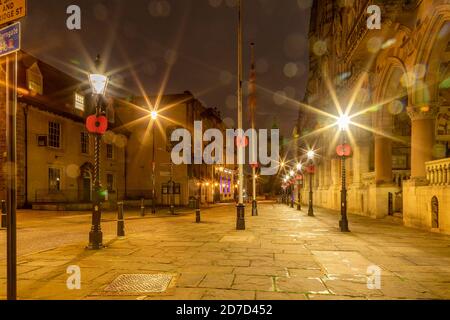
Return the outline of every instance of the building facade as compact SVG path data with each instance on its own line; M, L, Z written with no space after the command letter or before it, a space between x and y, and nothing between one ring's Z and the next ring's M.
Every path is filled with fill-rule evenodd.
M346 135L353 152L347 162L348 208L350 212L378 218L396 214L401 215L405 225L450 234L450 170L449 147L450 97L449 93L450 61L450 4L444 0L386 1L356 0L351 1L318 0L313 2L310 32L310 70L305 103L333 116L301 110L297 129L300 133L300 145L305 149L313 147L317 150L316 171L314 177L315 203L323 207L340 210L341 160L335 155L341 134L335 124L341 110L351 117L352 123ZM381 10L381 30L368 28L368 7L377 4ZM307 199L308 182L302 196Z
M189 201L199 196L202 203L210 203L220 201L232 201L234 197L234 166L221 165L222 161L218 160L216 165L198 164L191 164L171 165L171 150L173 145L171 141L171 135L174 130L181 128L187 129L191 135L191 146L194 146L194 121L201 121L203 129L200 139L203 139L203 132L209 129L218 129L225 135L226 128L218 111L214 109L206 107L188 91L182 94L166 95L158 97L132 98L126 101L122 100L114 104L118 116L124 124L121 129L128 131L125 191L125 199L151 199L153 187L153 149L155 153L155 186L156 202L160 205L168 205L173 201L176 206L184 206L189 205ZM153 120L150 115L152 110L158 110L157 120ZM177 185L174 196L170 186L173 181ZM192 148L190 157L192 161L194 148ZM202 149L206 146L204 141Z
M87 117L95 113L91 90L87 81L80 81L21 51L18 56L17 152L17 193L18 207L48 210L79 210L91 208L94 166L94 136L88 133L85 124ZM204 130L216 128L225 134L225 126L218 111L204 106L190 92L176 95L168 95L152 100L158 107L158 118L152 130L147 104L148 99L138 98L122 99L108 95L103 102L106 106L106 114L109 123L107 132L102 138L101 149L100 182L108 192L104 208L114 208L118 200L137 204L143 199L152 200L152 147L155 140L155 189L157 205L167 206L173 200L175 205L184 206L190 204L189 200L200 195L202 203L234 200L234 166L218 165L187 165L172 166L170 154L170 135L175 128L186 128L193 134L194 121L202 121ZM0 199L6 199L6 186L8 175L6 128L6 85L0 92L0 111L4 116L0 118L0 150L1 154ZM0 73L6 83L6 61L2 62ZM175 183L172 189L171 180Z
M92 195L94 153L93 149L94 139L85 129L85 117L93 113L89 85L77 80L41 61L23 52L18 53L18 94L17 117L17 196L18 206L57 210L89 208ZM100 173L103 186L109 190L109 201L119 198L123 192L125 161L125 149L111 141L103 140L101 155L102 169ZM6 159L6 86L2 86L0 101L0 111L3 115L0 119L1 133L0 143L2 172L0 176L0 198L6 199L6 182L8 170ZM108 105L109 134L113 135L115 121L114 114ZM3 59L0 73L6 84L6 61Z

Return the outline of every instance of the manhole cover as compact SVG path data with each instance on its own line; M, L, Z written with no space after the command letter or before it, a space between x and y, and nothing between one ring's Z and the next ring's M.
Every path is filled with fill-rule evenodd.
M162 293L166 291L171 281L173 276L165 274L125 274L118 277L110 284L106 287L105 292L114 293L158 293Z

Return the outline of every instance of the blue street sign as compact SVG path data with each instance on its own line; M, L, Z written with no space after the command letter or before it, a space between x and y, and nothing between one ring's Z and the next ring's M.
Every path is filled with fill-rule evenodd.
M21 49L21 27L20 22L17 22L0 30L0 57L10 54L17 51Z

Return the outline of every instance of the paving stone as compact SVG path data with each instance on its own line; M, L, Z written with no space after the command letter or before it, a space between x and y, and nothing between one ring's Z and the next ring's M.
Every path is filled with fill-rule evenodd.
M231 288L235 276L230 274L219 274L215 273L217 274L207 274L205 278L200 282L199 287L204 288L213 288L226 289Z
M232 287L233 289L244 290L270 291L274 291L274 278L267 276L258 276L240 275L236 275Z
M297 293L309 293L324 294L328 294L329 292L326 287L323 283L319 278L310 278L296 277L282 278L278 277L276 280L276 287L278 291Z
M202 300L227 300L236 301L251 300L255 300L255 291L230 290L208 289L204 295L203 294Z

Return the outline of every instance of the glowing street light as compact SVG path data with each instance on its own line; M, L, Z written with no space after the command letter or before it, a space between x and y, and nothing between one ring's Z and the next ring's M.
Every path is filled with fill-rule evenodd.
M308 216L313 217L314 217L313 197L313 181L314 167L314 163L315 153L312 149L307 152L307 156L310 163L308 169L309 177L310 179L309 184L310 188L309 195L309 201Z
M345 114L342 114L338 119L337 123L341 131L345 131L349 129L349 124L350 126L351 121L349 116Z
M151 119L153 120L157 120L158 116L158 112L156 111L152 111L150 115L151 115Z
M300 211L301 211L301 190L302 176L299 176L301 177L297 179L297 200L298 198L297 205L297 210ZM302 171L303 167L302 163L299 162L296 167L297 170L299 175L302 175Z
M109 81L107 76L100 74L89 74L89 80L93 94L98 95L104 95Z
M341 160L342 165L341 166L341 177L342 181L341 198L341 215L340 228L341 232L350 232L348 225L347 212L347 199L346 176L346 155L345 151L346 143L346 133L349 129L350 119L348 115L343 114L339 117L338 122L339 128L341 132L342 145Z

